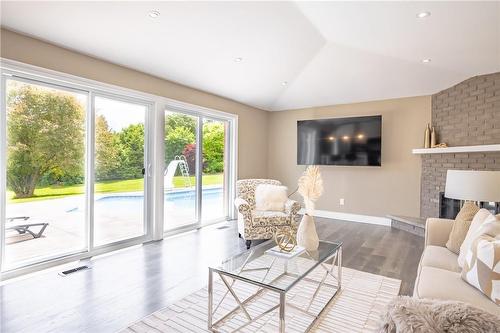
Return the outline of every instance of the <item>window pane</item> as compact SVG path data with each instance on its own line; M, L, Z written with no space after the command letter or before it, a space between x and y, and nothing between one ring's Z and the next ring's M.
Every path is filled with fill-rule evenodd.
M227 217L226 198L225 175L226 156L225 155L225 143L227 122L223 121L213 120L205 118L203 122L203 153L202 196L202 222L208 222Z
M169 230L189 224L196 223L196 180L195 176L196 172L196 138L198 118L180 113L165 111L165 144L164 197L164 229Z
M95 97L95 159L94 214L95 245L101 245L139 236L144 235L144 181L143 170L144 166L145 120L147 106L135 104L99 97Z
M6 83L7 129L7 218L5 226L6 230L5 267L9 268L21 265L27 261L34 261L84 249L86 247L84 206L85 207L84 189L85 177L85 122L87 94L81 94L8 79Z

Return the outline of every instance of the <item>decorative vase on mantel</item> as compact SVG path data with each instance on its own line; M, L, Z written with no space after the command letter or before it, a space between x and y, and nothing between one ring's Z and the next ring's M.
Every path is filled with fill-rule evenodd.
M297 231L297 244L303 247L309 251L314 251L318 249L319 243L319 238L316 230L314 218L308 214L306 212L303 216Z
M430 139L431 141L431 131L430 126L428 123L427 126L425 130L424 137L424 148L431 148Z
M309 251L314 251L318 249L319 243L319 238L316 229L313 216L315 205L315 203L323 193L323 184L320 172L318 166L309 166L304 172L302 176L299 178L298 185L298 191L303 198L306 212L303 216L297 231L297 244Z

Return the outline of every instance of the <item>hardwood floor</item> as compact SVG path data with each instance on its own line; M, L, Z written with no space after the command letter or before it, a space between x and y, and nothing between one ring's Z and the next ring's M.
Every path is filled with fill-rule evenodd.
M53 270L40 273L23 280L10 282L0 287L0 332L65 332L115 332L151 313L193 292L207 284L207 266L217 264L227 257L245 250L244 241L238 238L235 221L204 228L200 230L93 259L91 263L92 269L78 272L63 278ZM321 239L343 242L343 265L351 268L401 279L402 283L401 293L411 295L417 267L423 248L423 238L403 231L375 225L321 219L317 219L317 229Z

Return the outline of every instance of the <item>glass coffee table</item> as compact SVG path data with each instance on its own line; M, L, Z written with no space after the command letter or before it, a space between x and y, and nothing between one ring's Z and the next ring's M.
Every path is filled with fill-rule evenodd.
M290 259L269 251L277 245L271 239L225 261L220 266L209 268L208 297L208 327L210 331L219 332L219 330L228 331L228 328L221 328L227 320L238 314L244 320L239 320L237 325L232 324L229 331L239 331L278 309L279 319L278 325L280 333L284 333L286 325L285 314L287 309L291 308L311 318L310 324L304 329L305 333L311 329L324 310L335 297L341 288L342 264L342 243L320 241L319 248L315 251L305 251ZM250 305L259 301L259 296L268 292L275 293L279 299L278 304L265 307L263 303L257 307L263 311L249 310ZM311 294L298 305L286 300L290 293L298 292L293 287L310 290ZM217 293L219 299L215 303L214 296L214 275L218 275L223 284L223 291L219 289ZM236 303L234 307L222 306L230 294ZM321 297L317 297L321 290L326 288ZM240 284L242 289L235 288L235 284ZM300 287L302 283L308 283L307 287ZM251 292L247 291L253 286Z

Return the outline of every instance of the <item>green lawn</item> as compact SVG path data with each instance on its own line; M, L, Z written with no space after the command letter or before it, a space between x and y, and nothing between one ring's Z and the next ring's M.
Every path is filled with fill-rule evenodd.
M70 186L52 186L37 188L35 191L35 196L30 198L13 199L14 195L13 191L7 191L7 196L10 203L16 203L59 198L70 195L84 194L84 185L72 185ZM105 181L97 183L96 182L95 189L97 193L127 192L136 191L141 191L143 188L144 179L132 179L130 180L121 180ZM216 174L212 175L203 175L203 185L208 185L223 184L223 174ZM174 187L179 188L184 187L184 181L183 177L179 176L174 178ZM194 176L191 179L191 184L196 184Z

